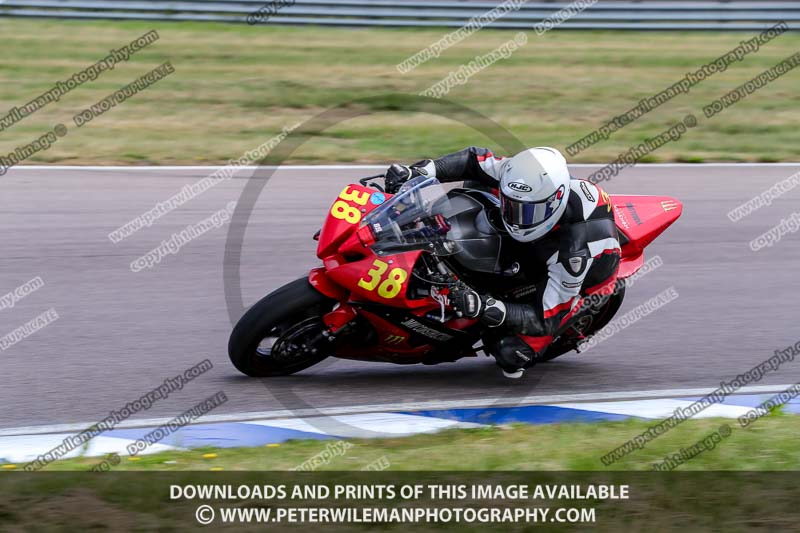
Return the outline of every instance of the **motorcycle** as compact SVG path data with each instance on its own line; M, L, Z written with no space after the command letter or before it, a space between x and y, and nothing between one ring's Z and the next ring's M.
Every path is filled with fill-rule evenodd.
M387 193L376 181L383 175L362 178L358 184L347 184L332 204L322 227L314 236L322 266L312 269L309 275L284 285L254 304L235 325L229 341L229 356L236 369L251 377L293 375L330 357L401 364L437 364L479 355L485 327L477 320L457 315L446 296L455 285L464 284L509 301L530 297L537 280L524 279L518 263L504 253L504 232L496 194L477 186L447 190L435 179L422 175L406 182L395 195ZM671 197L612 195L603 192L601 204L614 212L622 249L617 284L611 296L597 305L585 306L535 362L548 361L578 348L580 343L605 326L620 308L625 294L625 280L642 268L645 248L682 214L682 203Z

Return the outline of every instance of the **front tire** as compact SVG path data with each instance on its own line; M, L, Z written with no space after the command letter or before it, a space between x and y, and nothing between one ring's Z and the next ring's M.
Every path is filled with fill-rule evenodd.
M285 376L301 371L318 363L332 354L332 346L314 344L307 349L297 348L296 342L305 347L325 329L321 316L331 311L335 301L321 294L310 285L307 278L301 278L281 287L260 300L243 315L234 328L229 339L228 349L230 360L239 371L251 377ZM275 338L275 343L270 347L268 340ZM291 346L293 350L287 350L286 346ZM275 352L272 347L279 347Z

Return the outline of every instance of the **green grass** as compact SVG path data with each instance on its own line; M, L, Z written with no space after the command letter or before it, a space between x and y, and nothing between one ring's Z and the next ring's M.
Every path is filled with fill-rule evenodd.
M302 495L284 500L213 501L190 499L170 500L171 485L285 485L289 495L296 486L332 485L475 484L598 484L630 485L630 501L487 501L486 505L503 507L560 506L594 507L597 512L596 528L602 531L779 531L795 529L798 520L796 471L800 468L800 455L796 443L800 417L776 411L742 430L733 419L689 420L606 470L599 457L647 428L651 422L637 420L590 424L519 425L460 430L402 438L349 441L353 446L314 473L285 472L324 450L329 441L290 441L279 446L232 449L210 449L154 454L132 461L125 459L108 474L84 472L102 458L84 458L57 462L35 474L0 472L0 523L21 531L75 531L80 530L181 531L195 528L194 513L199 504L211 503L218 507L300 507L477 505L474 501L381 500L321 500ZM686 448L726 423L732 426L732 434L713 449L699 455L672 473L642 472L664 456ZM435 528L462 531L524 531L526 524L449 523ZM325 525L336 531L365 530L408 531L408 524ZM384 458L390 465L388 472L358 472L367 465ZM238 524L235 530L264 529L264 524ZM544 531L563 530L563 524L540 524ZM270 530L298 527L270 523Z
M732 433L712 450L704 452L681 466L678 470L800 470L800 453L795 438L800 430L800 418L778 411L745 429L739 428L735 420L709 419L687 421L609 467L603 465L599 458L643 431L654 422L638 420L580 424L520 425L454 430L433 434L399 438L349 440L353 446L318 470L359 471L369 464L384 458L388 461L390 470L565 471L650 470L654 462L693 444L724 424L731 425ZM201 449L183 452L168 452L141 456L132 461L124 456L114 470L148 471L189 471L217 469L228 471L290 470L325 449L328 441L303 440L256 448ZM73 471L88 470L103 458L80 458L56 462L46 467L47 471Z
M408 74L400 74L394 66L441 37L447 30L342 29L155 22L61 21L1 19L0 111L22 104L150 29L156 29L162 38L124 63L0 134L0 154L38 137L59 122L70 125L72 116L165 61L170 60L177 72L79 129L71 126L69 134L48 150L35 155L29 162L73 164L199 164L224 162L254 148L288 126L355 99L394 94L417 94L473 59L511 39L514 33L488 30L478 32ZM549 32L539 38L531 30L528 44L451 91L447 98L477 110L508 128L525 145L551 145L563 149L607 120L678 80L687 72L733 48L750 33L718 32ZM712 119L702 119L702 106L800 49L800 33L783 34L726 71L703 82L571 160L578 162L605 162L692 112L701 122L678 142L667 144L647 158L651 161L780 161L800 159L800 94L796 91L799 72L790 73ZM294 163L412 161L453 151L471 144L494 146L498 144L456 120L427 113L411 113L396 97L386 96L366 105L369 114L343 122L312 138L289 158Z

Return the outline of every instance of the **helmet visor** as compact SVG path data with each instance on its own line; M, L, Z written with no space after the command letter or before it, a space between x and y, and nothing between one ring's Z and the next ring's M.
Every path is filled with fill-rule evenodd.
M533 228L549 220L558 209L564 199L564 186L562 185L555 193L545 200L537 202L526 202L519 200L513 199L501 194L501 207L502 215L507 224L522 229L528 229Z

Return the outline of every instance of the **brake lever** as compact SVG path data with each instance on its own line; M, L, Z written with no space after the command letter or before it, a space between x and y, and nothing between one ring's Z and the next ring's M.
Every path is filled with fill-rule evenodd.
M384 187L374 182L370 183L366 183L370 180L379 179L385 179L385 174L380 174L366 177L360 179L359 182L362 186L368 186L376 189L381 192L385 192Z

